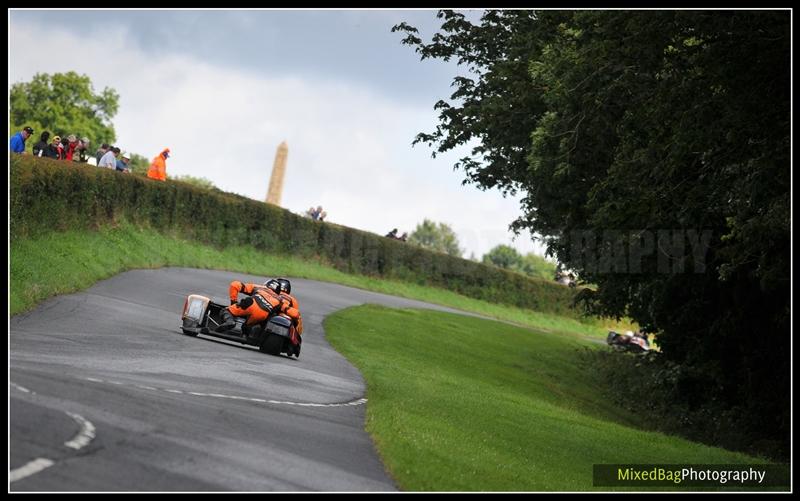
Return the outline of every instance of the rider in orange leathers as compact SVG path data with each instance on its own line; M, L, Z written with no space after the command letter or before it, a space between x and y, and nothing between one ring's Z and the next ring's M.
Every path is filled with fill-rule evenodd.
M274 313L282 313L286 315L292 320L298 335L302 334L303 330L302 318L299 309L299 302L290 294L291 285L287 279L272 279L262 284L244 283L237 280L230 283L229 288L229 293L231 304L228 308L222 310L221 315L224 321L216 330L220 331L229 330L234 324L233 317L247 317L246 326L252 326L265 321ZM249 296L237 302L240 293Z

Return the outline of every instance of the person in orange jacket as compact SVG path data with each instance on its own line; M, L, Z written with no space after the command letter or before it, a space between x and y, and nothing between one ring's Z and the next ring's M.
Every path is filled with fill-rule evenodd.
M231 282L229 286L230 306L221 312L223 323L216 330L221 331L228 330L234 326L234 317L246 317L246 325L250 326L266 321L272 313L284 313L292 319L298 334L302 334L303 328L297 300L283 289L283 284L280 280L271 279L263 284L245 283L238 281ZM238 302L238 296L241 293L249 296Z
M164 181L166 180L166 160L170 155L170 148L165 148L159 155L154 158L147 173L148 178Z

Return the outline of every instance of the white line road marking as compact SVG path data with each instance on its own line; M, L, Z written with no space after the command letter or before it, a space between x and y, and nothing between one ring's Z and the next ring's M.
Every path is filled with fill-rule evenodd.
M94 425L83 417L77 414L65 411L67 415L77 422L80 427L79 433L71 440L64 443L65 446L76 450L79 450L89 444L95 437L95 429ZM9 471L9 483L17 481L37 473L55 464L53 460L46 458L38 458L31 461L19 468ZM35 395L36 393L14 383L9 382L11 386L21 391ZM102 380L98 380L91 378L96 382L102 382Z
M28 389L17 384L10 382L8 383L14 388L25 393L28 393L35 394L35 393Z
M289 405L307 407L338 407L364 405L368 400L365 398L360 398L349 402L339 403L328 403L296 402L272 400L234 395L227 395L215 393L210 393L187 391L165 388L159 388L143 385L107 380L86 377L85 380L94 382L128 386L153 391L160 391L177 394L186 394L195 396L221 398L282 405Z
M9 471L9 483L17 481L41 471L53 465L54 461L44 458L38 458L33 460L19 468Z
M82 427L78 434L71 440L67 442L63 445L76 450L78 450L89 444L95 438L95 428L93 424L78 414L66 413L71 417Z

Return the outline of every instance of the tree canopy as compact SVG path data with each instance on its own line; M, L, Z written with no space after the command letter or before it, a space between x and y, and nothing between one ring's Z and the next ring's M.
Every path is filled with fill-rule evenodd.
M453 256L459 257L463 254L463 250L459 246L459 242L457 236L450 226L444 223L436 223L425 218L409 236L408 241L426 248Z
M550 262L544 258L533 253L522 255L517 250L510 246L501 244L496 246L484 255L482 259L482 263L494 265L498 267L515 271L531 276L549 280L554 280L556 265Z
M476 25L453 11L440 11L441 27L428 44L405 22L394 27L423 58L456 59L466 72L454 78L451 99L436 102L440 122L434 131L419 133L414 142L433 146L434 155L468 143L477 145L454 166L465 171L465 183L524 195L520 215L511 228L540 234L549 252L586 282L597 284L597 290L584 290L581 299L592 313L630 317L656 335L665 356L695 370L686 382L687 393L696 397L715 389L715 396L738 408L750 429L767 427L778 436L788 436L789 357L790 141L790 12L784 11L487 11Z
M131 153L130 161L128 166L132 173L144 176L146 176L151 162L147 157L135 153Z
M12 132L20 130L26 125L34 128L34 141L27 141L26 146L29 149L43 131L50 131L52 136L74 134L78 137L88 137L94 146L104 143L112 144L116 139L112 118L117 114L119 97L115 89L107 88L98 93L94 92L90 77L73 72L48 74L37 73L30 82L15 83L10 88L10 128Z

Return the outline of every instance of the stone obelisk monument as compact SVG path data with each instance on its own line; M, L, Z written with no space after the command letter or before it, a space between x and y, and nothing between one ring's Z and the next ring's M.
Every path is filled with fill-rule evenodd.
M288 147L286 141L283 141L278 147L276 152L273 169L271 175L266 201L268 203L280 206L281 199L288 152Z

